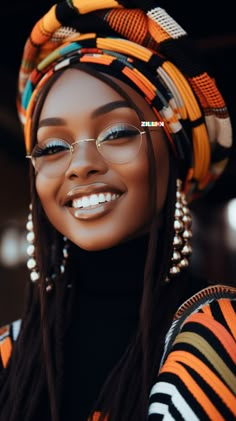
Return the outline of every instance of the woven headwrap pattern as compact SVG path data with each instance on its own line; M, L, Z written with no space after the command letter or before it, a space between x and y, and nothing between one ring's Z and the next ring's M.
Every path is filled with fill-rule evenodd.
M31 134L32 116L39 92L45 83L57 70L76 62L85 63L101 71L116 76L137 90L148 102L159 120L164 121L164 127L174 152L183 167L185 190L190 200L197 197L219 177L227 163L232 144L232 132L230 120L226 106L213 78L196 63L188 35L182 27L163 9L157 6L155 1L75 0L66 0L56 4L35 24L25 45L19 75L19 85L17 105L20 118L24 128L26 150L29 155L31 148Z

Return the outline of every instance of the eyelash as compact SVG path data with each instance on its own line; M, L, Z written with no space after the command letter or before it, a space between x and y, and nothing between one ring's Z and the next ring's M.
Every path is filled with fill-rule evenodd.
M34 157L41 157L41 156L53 154L54 153L50 153L54 147L55 148L56 148L58 153L60 151L65 151L65 144L60 142L60 140L55 140L57 139L51 141L45 145L39 143L36 147L34 153Z
M130 137L134 134L131 129L127 128L125 125L122 125L118 126L112 126L106 133L105 131L103 139L104 141L111 140L115 140L122 137ZM113 139L109 139L110 136L115 136L113 135L118 135Z

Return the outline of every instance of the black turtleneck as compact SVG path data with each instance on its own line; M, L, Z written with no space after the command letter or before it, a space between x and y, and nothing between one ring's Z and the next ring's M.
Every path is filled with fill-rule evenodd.
M65 395L64 420L87 421L89 413L95 402L108 375L121 358L136 330L138 322L140 302L143 288L144 268L147 249L147 237L142 237L104 251L88 252L80 249L76 250L75 255L77 269L76 278L76 299L72 326L68 335L65 368Z

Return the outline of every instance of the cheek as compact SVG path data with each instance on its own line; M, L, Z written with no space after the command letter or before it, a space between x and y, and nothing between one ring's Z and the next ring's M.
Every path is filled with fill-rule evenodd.
M53 215L56 211L56 200L57 184L54 179L45 178L45 177L40 174L36 176L36 183L35 181L36 189L37 193L41 202L43 208L49 219L51 214Z
M43 204L46 200L46 199L52 195L52 188L50 180L47 179L40 175L38 175L37 174L35 183L36 187L36 190L40 199L40 200L42 203Z
M140 224L140 226L146 224L149 220L151 215L150 196L149 173L149 166L145 149L138 157L137 159L130 163L126 165L121 166L117 171L119 171L119 175L123 182L126 186L127 192L127 200L123 201L125 220L129 221L130 227L136 225Z
M126 176L126 181L128 186L130 199L130 204L133 200L134 213L133 218L139 214L141 218L151 218L151 210L152 208L151 197L152 179L150 186L149 177L149 166L147 150L147 143L136 161L130 164L129 168L124 168L124 179ZM169 174L169 151L165 139L160 136L158 138L153 140L153 148L156 170L156 179L152 181L157 183L156 209L159 214L162 211L165 201L167 193ZM129 209L133 209L131 205Z

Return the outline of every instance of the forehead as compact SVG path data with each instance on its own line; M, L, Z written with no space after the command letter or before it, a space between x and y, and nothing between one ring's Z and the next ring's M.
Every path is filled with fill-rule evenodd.
M108 83L100 79L99 78L99 73L97 78L81 69L70 68L65 70L53 84L48 93L41 111L41 118L53 116L54 118L55 114L73 113L73 109L77 113L81 112L86 113L110 102L124 100L124 97L113 86L109 85L109 80L111 80L115 86L119 87L123 90L130 101L138 108L141 115L145 116L146 120L156 120L155 114L149 105L142 96L127 84L112 76L105 75L108 81Z

